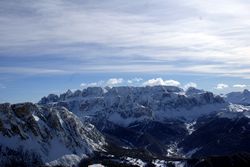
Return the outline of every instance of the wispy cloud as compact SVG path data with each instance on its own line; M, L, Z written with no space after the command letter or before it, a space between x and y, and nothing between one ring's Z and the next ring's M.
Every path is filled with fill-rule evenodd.
M67 71L59 69L53 69L39 68L35 68L31 67L33 68L25 67L0 67L0 75L1 73L14 74L25 74L29 75L32 74L30 75L37 74L66 74L71 72L69 71Z
M113 87L111 86L116 86L121 84L124 83L124 79L122 78L111 78L106 81L100 80L101 81L87 83L85 82L80 84L80 87L84 88L89 87L98 87L109 86Z
M0 1L0 34L1 38L0 45L0 57L13 57L13 60L22 61L22 57L35 57L28 66L23 65L16 61L16 66L7 65L11 61L4 60L0 66L5 63L1 73L31 74L29 73L64 74L81 73L86 70L88 72L151 72L176 72L194 74L213 74L219 76L225 76L245 78L249 79L250 69L249 43L250 37L249 11L250 2L243 0L222 0L219 5L216 0L206 1L192 0L188 1L180 0L174 1L156 0L151 2L147 1L140 1L130 2L110 0L104 2L86 1L46 0L42 1L23 1L19 3L15 1ZM41 57L49 58L42 69L39 65ZM66 63L70 60L74 60L74 63ZM54 63L63 60L65 61L61 63Z
M244 84L236 84L232 86L235 88L246 88L248 86Z

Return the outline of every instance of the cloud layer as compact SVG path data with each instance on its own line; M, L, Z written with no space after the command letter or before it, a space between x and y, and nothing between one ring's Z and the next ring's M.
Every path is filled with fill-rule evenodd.
M24 1L20 2L16 0L11 1L3 0L0 4L0 57L2 61L0 65L0 74L70 74L88 72L154 72L162 72L196 74L246 78L249 79L250 73L250 49L249 45L250 35L250 2L245 0L223 0L219 3L214 0L206 1L192 0L188 1L180 0L173 1L165 0L127 2L119 0L95 1L70 1L62 0Z

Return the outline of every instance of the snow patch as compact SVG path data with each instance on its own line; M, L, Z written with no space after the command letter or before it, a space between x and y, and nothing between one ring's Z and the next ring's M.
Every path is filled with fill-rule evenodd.
M74 166L76 167L83 158L87 158L88 157L84 154L80 155L70 154L69 155L65 155L58 159L50 162L48 163L46 163L46 165L51 166L69 166L74 167Z
M33 114L33 116L36 122L37 122L41 119L39 117Z
M101 164L91 164L93 165L88 165L88 167L106 167Z
M186 152L185 157L189 157L187 158L193 157L191 156L197 152L198 151L202 149L200 148L196 148L192 150L190 150L187 154Z
M144 162L140 159L136 159L129 157L124 158L130 163L133 165L138 165L140 167L144 167L148 164Z
M195 131L194 126L196 123L196 121L192 121L194 122L186 123L185 122L186 128L188 131L189 135L190 135Z
M167 167L167 162L163 160L155 159L157 160L155 160L151 163L155 165L155 167Z

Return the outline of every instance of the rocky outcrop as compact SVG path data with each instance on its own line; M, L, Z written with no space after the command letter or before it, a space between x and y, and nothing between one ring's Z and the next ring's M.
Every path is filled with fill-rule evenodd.
M34 152L39 155L44 162L48 162L59 158L63 155L68 154L83 155L81 154L89 155L93 153L93 151L102 150L106 143L104 137L96 130L94 126L89 123L80 121L75 115L64 107L48 107L36 105L31 103L11 104L6 103L4 104L0 104L0 143L1 146L6 148L16 150L20 148L23 150Z

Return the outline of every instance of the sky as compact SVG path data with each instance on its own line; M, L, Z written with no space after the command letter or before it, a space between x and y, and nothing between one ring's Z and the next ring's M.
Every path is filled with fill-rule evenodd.
M84 89L89 86L120 86L125 85L132 86L175 85L185 89L190 86L212 91L218 94L233 91L239 91L250 88L250 0L223 0L219 1L215 0L140 0L136 1L112 0L101 1L97 0L11 0L0 0L0 103L5 102L14 103L28 101L36 102L42 97L50 93L60 94L68 90Z

